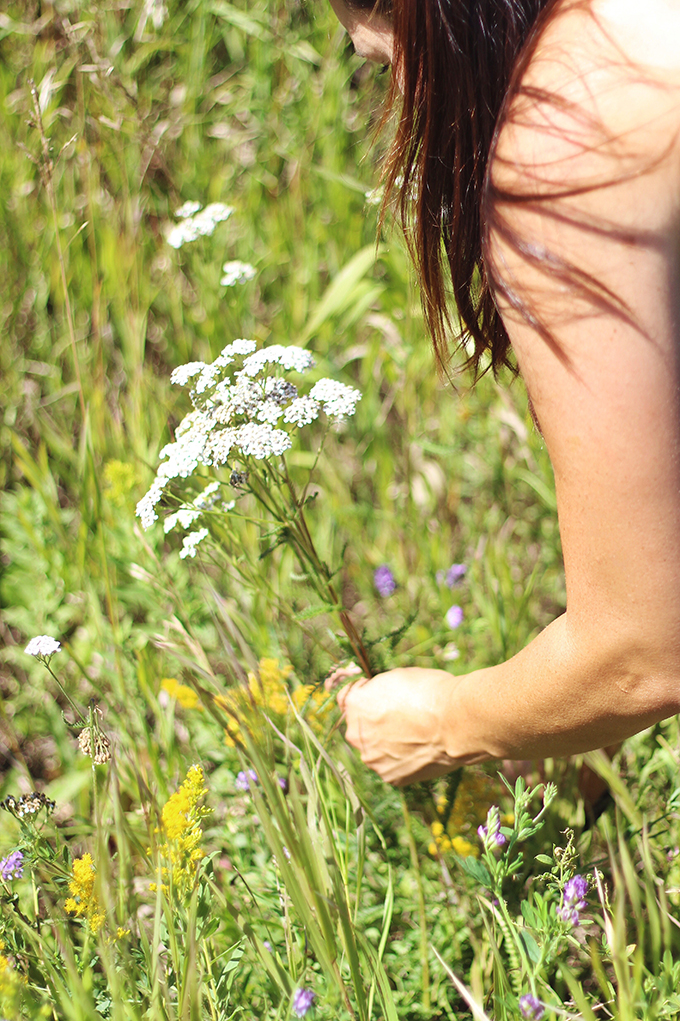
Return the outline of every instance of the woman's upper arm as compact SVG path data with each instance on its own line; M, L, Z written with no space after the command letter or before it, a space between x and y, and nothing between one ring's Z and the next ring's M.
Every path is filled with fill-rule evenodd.
M611 644L611 655L628 657L635 673L658 673L660 684L674 683L680 672L680 299L678 283L680 148L680 44L676 67L639 67L622 48L626 37L587 9L563 6L541 39L502 129L491 169L492 222L487 255L499 284L498 302L549 450L555 474L566 575L570 626L583 642ZM669 6L668 0L653 0L651 7Z

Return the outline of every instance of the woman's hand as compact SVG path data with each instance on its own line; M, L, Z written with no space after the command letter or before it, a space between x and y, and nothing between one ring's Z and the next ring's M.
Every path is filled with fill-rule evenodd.
M459 682L458 678L443 670L416 668L398 668L369 679L363 678L344 688L337 697L347 724L346 739L358 749L365 764L377 772L384 781L400 785L441 776L462 764L462 760L450 756L446 749L452 717L452 697Z

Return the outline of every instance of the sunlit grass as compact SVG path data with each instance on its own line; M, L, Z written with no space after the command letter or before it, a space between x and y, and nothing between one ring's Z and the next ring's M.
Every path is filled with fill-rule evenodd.
M0 797L43 790L57 805L49 817L0 812L0 862L21 848L24 874L0 880L0 1014L8 1018L289 1018L299 989L313 990L315 1018L518 1018L521 995L537 995L550 1017L671 1018L680 1015L678 727L674 719L626 743L613 770L600 756L591 762L609 776L616 805L589 831L575 785L579 763L546 762L545 773L558 788L541 830L520 840L520 870L495 890L476 830L496 803L510 832L514 802L491 767L401 794L379 782L347 749L319 684L341 654L331 618L306 614L312 600L291 555L282 549L263 561L260 531L253 525L239 532L239 570L224 552L195 562L180 560L181 538L140 529L133 512L189 403L168 377L180 362L212 359L235 337L310 347L321 372L361 389L363 396L351 423L329 436L307 517L319 551L340 568L334 582L380 666L419 662L461 673L509 657L565 606L551 471L519 381L456 377L456 390L437 379L406 257L396 231L375 240L376 212L364 196L379 180L373 130L385 84L354 56L324 5L171 2L162 25L152 21L163 5L8 5L0 18L0 85L5 144L0 148L1 484ZM29 637L53 634L64 648L50 663L76 707L111 740L112 760L96 766L79 748L77 718L55 681L22 651ZM591 877L581 927L561 932L555 871L573 829L574 872ZM212 233L175 250L165 240L185 201L227 203L235 212ZM206 787L183 831L170 838L166 823L193 766L200 766ZM252 263L256 277L228 288L220 284L225 261ZM393 595L380 597L373 572L384 563L397 581ZM437 576L455 562L468 571L454 590ZM76 885L75 861L94 866L92 887ZM312 441L302 439L290 463L308 468ZM455 630L445 620L453 603L464 613ZM171 841L191 842L194 867ZM31 97L34 81L47 154Z

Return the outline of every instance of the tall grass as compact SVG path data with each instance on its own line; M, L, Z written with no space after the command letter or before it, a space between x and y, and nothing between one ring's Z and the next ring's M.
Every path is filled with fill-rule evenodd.
M151 481L159 450L189 408L167 381L175 364L214 357L235 337L311 347L323 372L359 387L364 395L351 425L330 435L309 520L317 544L340 569L337 584L380 664L431 663L461 673L511 655L564 607L564 592L551 470L518 381L458 378L456 392L437 381L403 247L395 232L375 240L375 211L364 195L378 183L381 142L371 140L385 83L353 56L326 6L288 3L179 3L157 4L8 4L0 16L0 79L5 143L0 150L1 482L0 795L42 790L57 803L51 816L1 815L0 858L22 849L24 876L0 881L0 1013L7 1017L104 1018L288 1018L299 988L314 990L317 1018L518 1018L520 997L530 992L546 1004L546 1017L672 1018L678 1015L678 728L674 719L626 743L613 769L600 756L591 760L611 781L615 805L589 830L574 785L579 763L547 762L544 770L559 790L538 831L520 839L513 797L488 767L400 795L364 770L342 741L333 707L318 685L341 654L329 618L307 613L314 602L285 551L263 560L256 528L239 534L239 565L222 553L195 563L179 559L177 538L138 530L133 508ZM27 639L42 632L59 638L65 650L50 665L84 715L93 703L114 751L110 762L96 766L78 750L74 713L51 677L22 652ZM173 250L165 236L185 200L229 203L235 212L209 236ZM476 832L491 805L499 803L510 843L524 854L516 872L497 887ZM576 929L559 925L566 847L574 870L590 877L588 904ZM166 808L196 762L207 785L178 837L169 837ZM66 911L75 866L89 853L96 868L89 913ZM256 279L230 288L220 286L221 265L234 258L254 264ZM386 599L374 590L373 571L389 564L398 586ZM466 579L453 592L439 576L454 562L467 565ZM463 623L453 631L445 621L452 602L463 607ZM190 871L180 838L204 851ZM310 463L304 444L291 455L302 469Z

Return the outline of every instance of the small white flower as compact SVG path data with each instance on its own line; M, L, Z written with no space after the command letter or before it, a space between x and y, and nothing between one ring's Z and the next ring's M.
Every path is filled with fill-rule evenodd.
M356 409L356 405L361 398L361 392L357 389L348 386L336 380L326 378L318 381L311 389L309 396L323 404L325 413L329 416L342 420L354 414Z
M366 205L371 206L381 205L384 193L384 186L378 186L378 187L365 191L365 201Z
M199 237L212 235L217 224L227 219L233 212L233 208L222 203L214 203L192 215L185 216L180 223L172 227L167 236L167 240L171 247L178 249L187 243L194 241ZM183 211L185 207L181 207Z
M283 408L276 401L268 400L262 403L257 410L257 419L262 422L269 423L274 426L283 413Z
M41 635L31 639L24 650L26 654L42 659L49 658L61 649L61 643L49 635Z
M298 396L298 392L295 385L284 379L273 377L268 377L265 382L265 394L268 400L274 401L278 404L283 407Z
M225 263L222 268L224 276L219 280L222 286L229 287L246 282L254 278L256 274L255 268L250 264L236 260Z
M201 361L195 361L176 367L172 372L170 378L170 383L178 385L185 385L192 378L203 371L206 367L205 363Z
M187 218L192 216L196 213L200 211L202 203L190 200L185 202L182 206L175 211L175 216L179 218Z
M235 340L224 348L221 353L220 358L227 358L233 362L233 356L240 355L245 356L250 354L256 350L257 346L253 340L240 338Z
M209 449L210 453L211 463L217 466L227 463L229 455L235 444L236 429L227 428L216 432L212 435Z
M248 376L253 377L258 376L267 364L279 364L286 369L293 370L303 373L315 364L313 356L306 350L294 346L272 345L257 351L244 360L242 372Z
M195 532L189 533L183 540L183 547L179 554L182 559L188 557L195 558L196 554L196 549L200 542L208 536L209 532L207 528L203 528Z
M309 424L318 417L320 406L319 402L309 396L297 397L285 410L284 415L284 422L289 423L299 427Z
M263 424L247 423L236 430L235 445L239 447L245 456L252 456L258 459L266 458L273 455L279 456L292 446L291 440L287 433L279 429L275 429L269 424Z
M136 509L136 516L140 518L143 530L147 530L158 518L155 509L163 494L166 480L162 478L157 477L147 493L138 503Z

